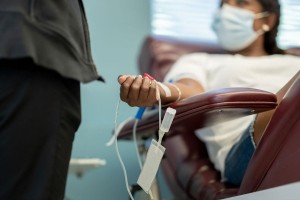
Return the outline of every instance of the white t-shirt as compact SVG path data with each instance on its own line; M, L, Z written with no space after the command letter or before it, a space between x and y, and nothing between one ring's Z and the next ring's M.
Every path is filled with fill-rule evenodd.
M226 55L199 53L192 53L194 54L185 55L177 61L165 77L165 82L170 82L185 78L192 78L198 81L204 88L207 91L214 89L232 87L247 87L259 89L275 93L279 91L300 69L300 57L288 55L276 55L256 57L247 57L240 55ZM216 169L220 171L223 178L225 159L230 149L240 138L243 132L249 127L255 116L252 115L235 120L215 125L211 127L200 129L196 131L196 135L206 144L210 160L214 163Z

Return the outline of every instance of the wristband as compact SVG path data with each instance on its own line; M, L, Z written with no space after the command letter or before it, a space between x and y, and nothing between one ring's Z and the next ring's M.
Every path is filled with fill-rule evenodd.
M173 84L171 85L177 90L178 94L178 96L175 102L177 102L181 99L182 93L180 89L179 89L177 85Z

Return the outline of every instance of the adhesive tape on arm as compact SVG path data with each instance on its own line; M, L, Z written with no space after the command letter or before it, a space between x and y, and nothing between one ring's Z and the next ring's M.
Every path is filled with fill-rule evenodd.
M164 90L166 97L170 97L171 95L171 90L165 85L159 82L157 82L162 89Z

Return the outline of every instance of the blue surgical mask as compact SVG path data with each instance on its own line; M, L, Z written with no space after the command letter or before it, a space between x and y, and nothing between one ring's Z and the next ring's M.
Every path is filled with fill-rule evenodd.
M221 8L215 15L212 27L216 34L218 38L220 44L225 50L232 51L238 51L246 48L256 40L260 35L269 30L268 26L264 25L260 31L254 31L253 26L254 20L265 17L269 14L266 12L256 14L248 10L231 6L225 3Z

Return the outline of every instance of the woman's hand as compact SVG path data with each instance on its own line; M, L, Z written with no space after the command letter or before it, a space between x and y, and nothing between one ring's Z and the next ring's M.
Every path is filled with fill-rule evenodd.
M136 76L123 75L118 77L118 81L121 85L120 90L120 96L121 100L125 102L131 106L146 107L150 107L157 103L160 98L162 104L168 104L173 103L185 98L204 92L202 85L194 79L186 78L178 80L176 83L164 83L163 85L158 83L154 80L151 81L148 77Z
M142 76L136 76L123 75L119 76L118 81L121 86L120 87L120 96L121 100L125 102L129 105L133 107L133 106L142 107L150 107L157 103L159 99L159 89L158 89L156 81L154 80L151 81L148 77L143 78Z

